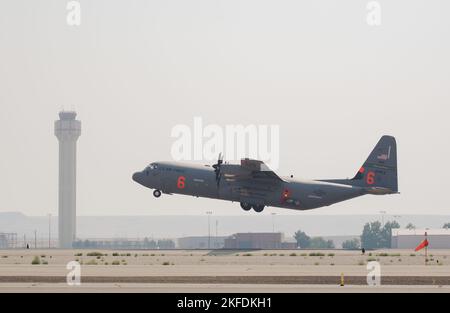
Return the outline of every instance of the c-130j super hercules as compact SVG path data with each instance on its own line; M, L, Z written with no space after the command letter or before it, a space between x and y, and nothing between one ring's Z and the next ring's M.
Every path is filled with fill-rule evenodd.
M262 161L247 159L242 159L240 164L230 164L224 163L220 156L216 164L212 165L200 165L175 162L158 162L152 163L141 172L134 173L133 180L146 187L154 189L153 193L156 198L160 197L161 193L170 194L178 194L240 202L241 208L247 211L252 209L257 212L262 212L265 206L269 206L300 210L307 210L329 205L367 194L381 195L398 193L396 142L393 136L383 136L379 141L366 161L352 179L311 180L313 181L298 180L291 177L280 177L266 166Z

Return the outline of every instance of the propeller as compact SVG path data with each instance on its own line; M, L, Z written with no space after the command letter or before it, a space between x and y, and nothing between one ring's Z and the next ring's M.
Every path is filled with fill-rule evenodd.
M221 175L220 170L221 172L221 166L223 163L223 158L222 153L219 153L218 159L216 164L212 165L212 166L214 169L216 176L216 181L218 186L219 186Z

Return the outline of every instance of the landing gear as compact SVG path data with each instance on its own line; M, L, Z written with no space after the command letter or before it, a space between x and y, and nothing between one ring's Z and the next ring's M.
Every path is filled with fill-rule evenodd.
M253 205L253 208L255 212L259 213L263 211L264 209L264 205Z
M241 202L240 205L243 210L248 211L252 208L252 205L248 203Z
M161 195L161 191L156 189L156 190L153 191L153 193L154 197L159 198Z
M263 211L265 206L263 205L256 205L244 202L241 202L240 205L243 210L248 211L253 208L255 212L257 212L259 213Z

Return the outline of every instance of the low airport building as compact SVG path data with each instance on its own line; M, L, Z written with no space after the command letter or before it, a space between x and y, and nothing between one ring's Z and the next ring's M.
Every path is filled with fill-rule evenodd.
M5 249L16 248L17 246L17 234L15 233L6 233L0 232L0 249Z
M295 241L284 240L284 235L281 233L237 233L225 239L224 249L295 249L298 247Z
M178 238L178 243L177 248L182 249L220 249L224 248L224 242L227 237L223 236L191 236L187 237Z
M175 241L171 239L152 239L146 237L142 239L138 238L89 238L73 242L73 248L78 249L175 249L176 247Z
M392 229L391 248L398 249L415 249L425 238L425 233L427 233L427 239L429 243L428 248L431 249L450 249L450 229Z

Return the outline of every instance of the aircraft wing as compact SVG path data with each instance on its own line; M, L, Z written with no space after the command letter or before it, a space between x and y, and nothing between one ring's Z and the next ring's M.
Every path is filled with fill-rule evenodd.
M225 166L222 170L226 180L234 180L236 181L253 179L260 180L267 180L272 181L283 182L285 181L274 172L262 161L258 160L254 160L246 158L241 160L241 165L229 165Z

